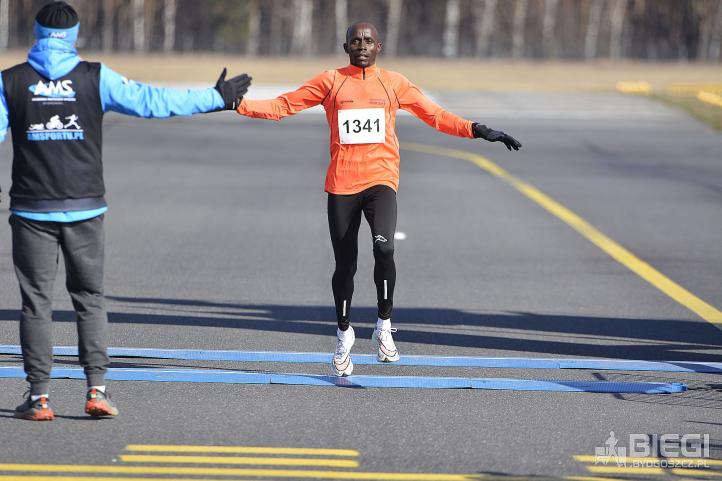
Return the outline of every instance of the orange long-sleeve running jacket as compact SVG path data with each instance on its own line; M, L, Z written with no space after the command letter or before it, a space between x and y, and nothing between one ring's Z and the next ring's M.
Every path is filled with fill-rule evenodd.
M337 194L355 194L375 185L385 185L397 190L399 179L399 143L395 131L395 117L398 109L406 110L441 132L461 137L473 138L472 122L446 111L423 95L419 89L401 74L372 66L364 69L350 65L340 69L325 71L304 84L298 89L270 100L242 100L237 110L239 114L256 118L278 120L319 104L324 106L330 131L330 160L325 183L326 192Z

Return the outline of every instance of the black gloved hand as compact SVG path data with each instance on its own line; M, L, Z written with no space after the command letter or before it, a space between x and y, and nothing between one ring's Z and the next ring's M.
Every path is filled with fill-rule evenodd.
M512 150L518 151L522 146L522 144L509 135L501 131L492 130L484 125L476 123L474 123L472 127L474 138L482 138L493 143L498 141L503 142L510 151Z
M224 100L224 110L235 110L238 106L242 98L247 92L249 86L250 86L252 78L245 73L227 80L226 79L227 70L225 67L216 83L215 88Z

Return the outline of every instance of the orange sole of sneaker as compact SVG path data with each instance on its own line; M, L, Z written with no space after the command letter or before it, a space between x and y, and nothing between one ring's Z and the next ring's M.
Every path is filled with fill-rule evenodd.
M108 416L116 416L118 412L117 408L113 408L105 403L101 402L87 401L85 408L85 412L91 416L97 417Z
M54 420L54 412L49 409L45 409L34 412L31 416L18 416L19 420L20 419L35 421L50 421Z

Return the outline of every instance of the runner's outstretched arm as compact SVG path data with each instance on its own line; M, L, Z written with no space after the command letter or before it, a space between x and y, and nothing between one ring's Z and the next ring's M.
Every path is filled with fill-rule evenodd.
M274 99L264 100L255 100L243 99L237 109L239 114L249 117L278 121L285 117L292 115L311 107L321 104L329 93L333 84L334 71L326 71L313 78L294 91L283 94Z
M502 141L509 150L519 150L521 143L504 132L492 130L484 125L469 121L447 111L424 96L420 89L403 76L399 75L395 83L398 89L394 89L401 108L408 111L432 127L446 134L470 138L481 138L491 142Z
M100 82L100 93L103 112L111 111L144 118L165 118L175 116L183 116L229 109L233 109L238 105L238 101L246 92L252 79L244 74L225 81L225 68L215 86L198 90L161 88L129 80L101 63Z

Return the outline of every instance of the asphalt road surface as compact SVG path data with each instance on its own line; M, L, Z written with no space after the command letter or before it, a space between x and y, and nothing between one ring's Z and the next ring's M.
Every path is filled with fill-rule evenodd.
M0 480L32 475L47 480L54 476L209 479L456 479L444 474L685 478L689 472L594 465L595 447L630 447L630 435L708 435L709 457L722 459L722 376L715 374L578 370L446 368L358 365L354 374L627 381L685 382L688 392L663 395L412 389L355 389L336 387L125 381L108 383L122 414L115 419L92 420L83 415L84 382L54 379L50 399L59 418L49 424L20 421L11 417L26 388L22 379L0 379ZM324 117L312 113L275 123L242 119L233 114L155 121L115 116L106 117L104 160L108 192L106 285L112 346L257 351L332 352L336 342L330 280L333 267L323 192L328 136ZM511 185L464 160L407 150L402 153L398 231L406 235L396 243L398 278L393 321L401 354L540 358L596 358L722 362L722 331L630 270ZM479 153L557 201L710 306L722 308L722 135L687 116L646 99L618 95L486 94L473 97L440 93L435 97L454 111L515 135L525 147L512 154L501 145L447 137L410 117L399 118L400 141ZM358 333L354 353L372 353L370 337L375 314L370 232L363 222L352 321ZM11 262L9 226L0 227L0 344L18 344L19 296ZM192 368L328 374L329 365L216 362L116 358L112 367ZM75 328L61 268L56 285L55 345L75 345ZM0 155L1 217L6 219L11 158L8 140ZM0 366L19 366L19 355L0 355ZM78 366L74 357L57 357L57 365Z

